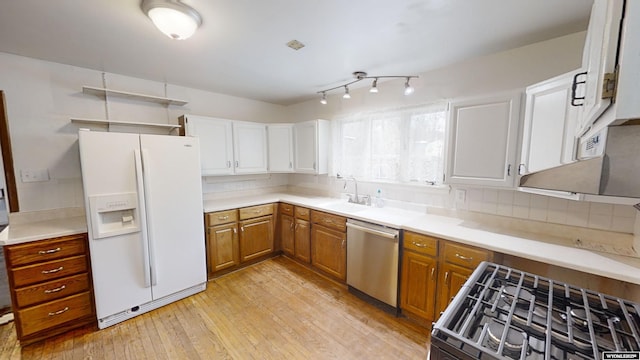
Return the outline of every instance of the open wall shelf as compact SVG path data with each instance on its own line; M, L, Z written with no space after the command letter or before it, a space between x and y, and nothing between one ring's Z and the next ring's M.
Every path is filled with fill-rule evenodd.
M182 106L188 103L187 101L155 96L149 95L116 90L86 86L82 86L83 93L97 96L106 97L107 95L137 100L141 101L145 101L168 105L173 105Z

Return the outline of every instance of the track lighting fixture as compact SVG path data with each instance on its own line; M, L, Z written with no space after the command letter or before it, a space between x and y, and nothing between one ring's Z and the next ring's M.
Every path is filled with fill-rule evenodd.
M351 97L349 91L348 86L345 85L344 88L345 88L345 92L343 96L343 99L350 99Z
M344 99L351 99L348 86L355 83L359 82L365 79L373 79L372 85L368 92L373 93L378 93L377 82L379 78L405 78L406 80L404 90L404 95L409 95L413 93L415 89L409 84L410 78L419 78L415 75L406 76L370 76L365 72L357 71L353 73L355 80L349 82L345 84L331 88L319 91L317 93L322 95L321 104L326 105L327 101L326 93L337 89L344 88L345 92L343 96Z
M377 83L378 79L379 78L375 78L369 91L371 93L378 93Z

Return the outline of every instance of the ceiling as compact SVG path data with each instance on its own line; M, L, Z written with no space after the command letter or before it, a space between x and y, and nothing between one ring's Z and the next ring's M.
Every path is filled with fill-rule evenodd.
M372 75L412 75L477 56L488 54L584 30L587 26L592 0L221 0L183 0L202 14L203 24L192 38L182 41L172 40L158 31L140 9L140 0L19 0L0 0L0 51L61 63L142 78L285 105L296 103L316 96L317 92L352 80L352 71L365 71ZM294 38L307 46L296 52L284 45Z

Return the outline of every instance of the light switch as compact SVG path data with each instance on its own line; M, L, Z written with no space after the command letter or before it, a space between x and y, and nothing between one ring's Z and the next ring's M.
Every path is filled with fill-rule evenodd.
M48 169L22 169L21 172L21 181L25 183L28 182L42 182L50 180L49 176Z

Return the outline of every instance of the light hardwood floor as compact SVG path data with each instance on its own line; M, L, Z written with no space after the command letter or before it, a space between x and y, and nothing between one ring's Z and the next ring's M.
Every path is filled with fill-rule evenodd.
M0 326L0 359L276 359L427 359L429 330L406 319L394 317L356 298L342 286L326 279L284 257L278 257L210 281L206 291L103 330L83 328L22 348L17 343L13 324Z

